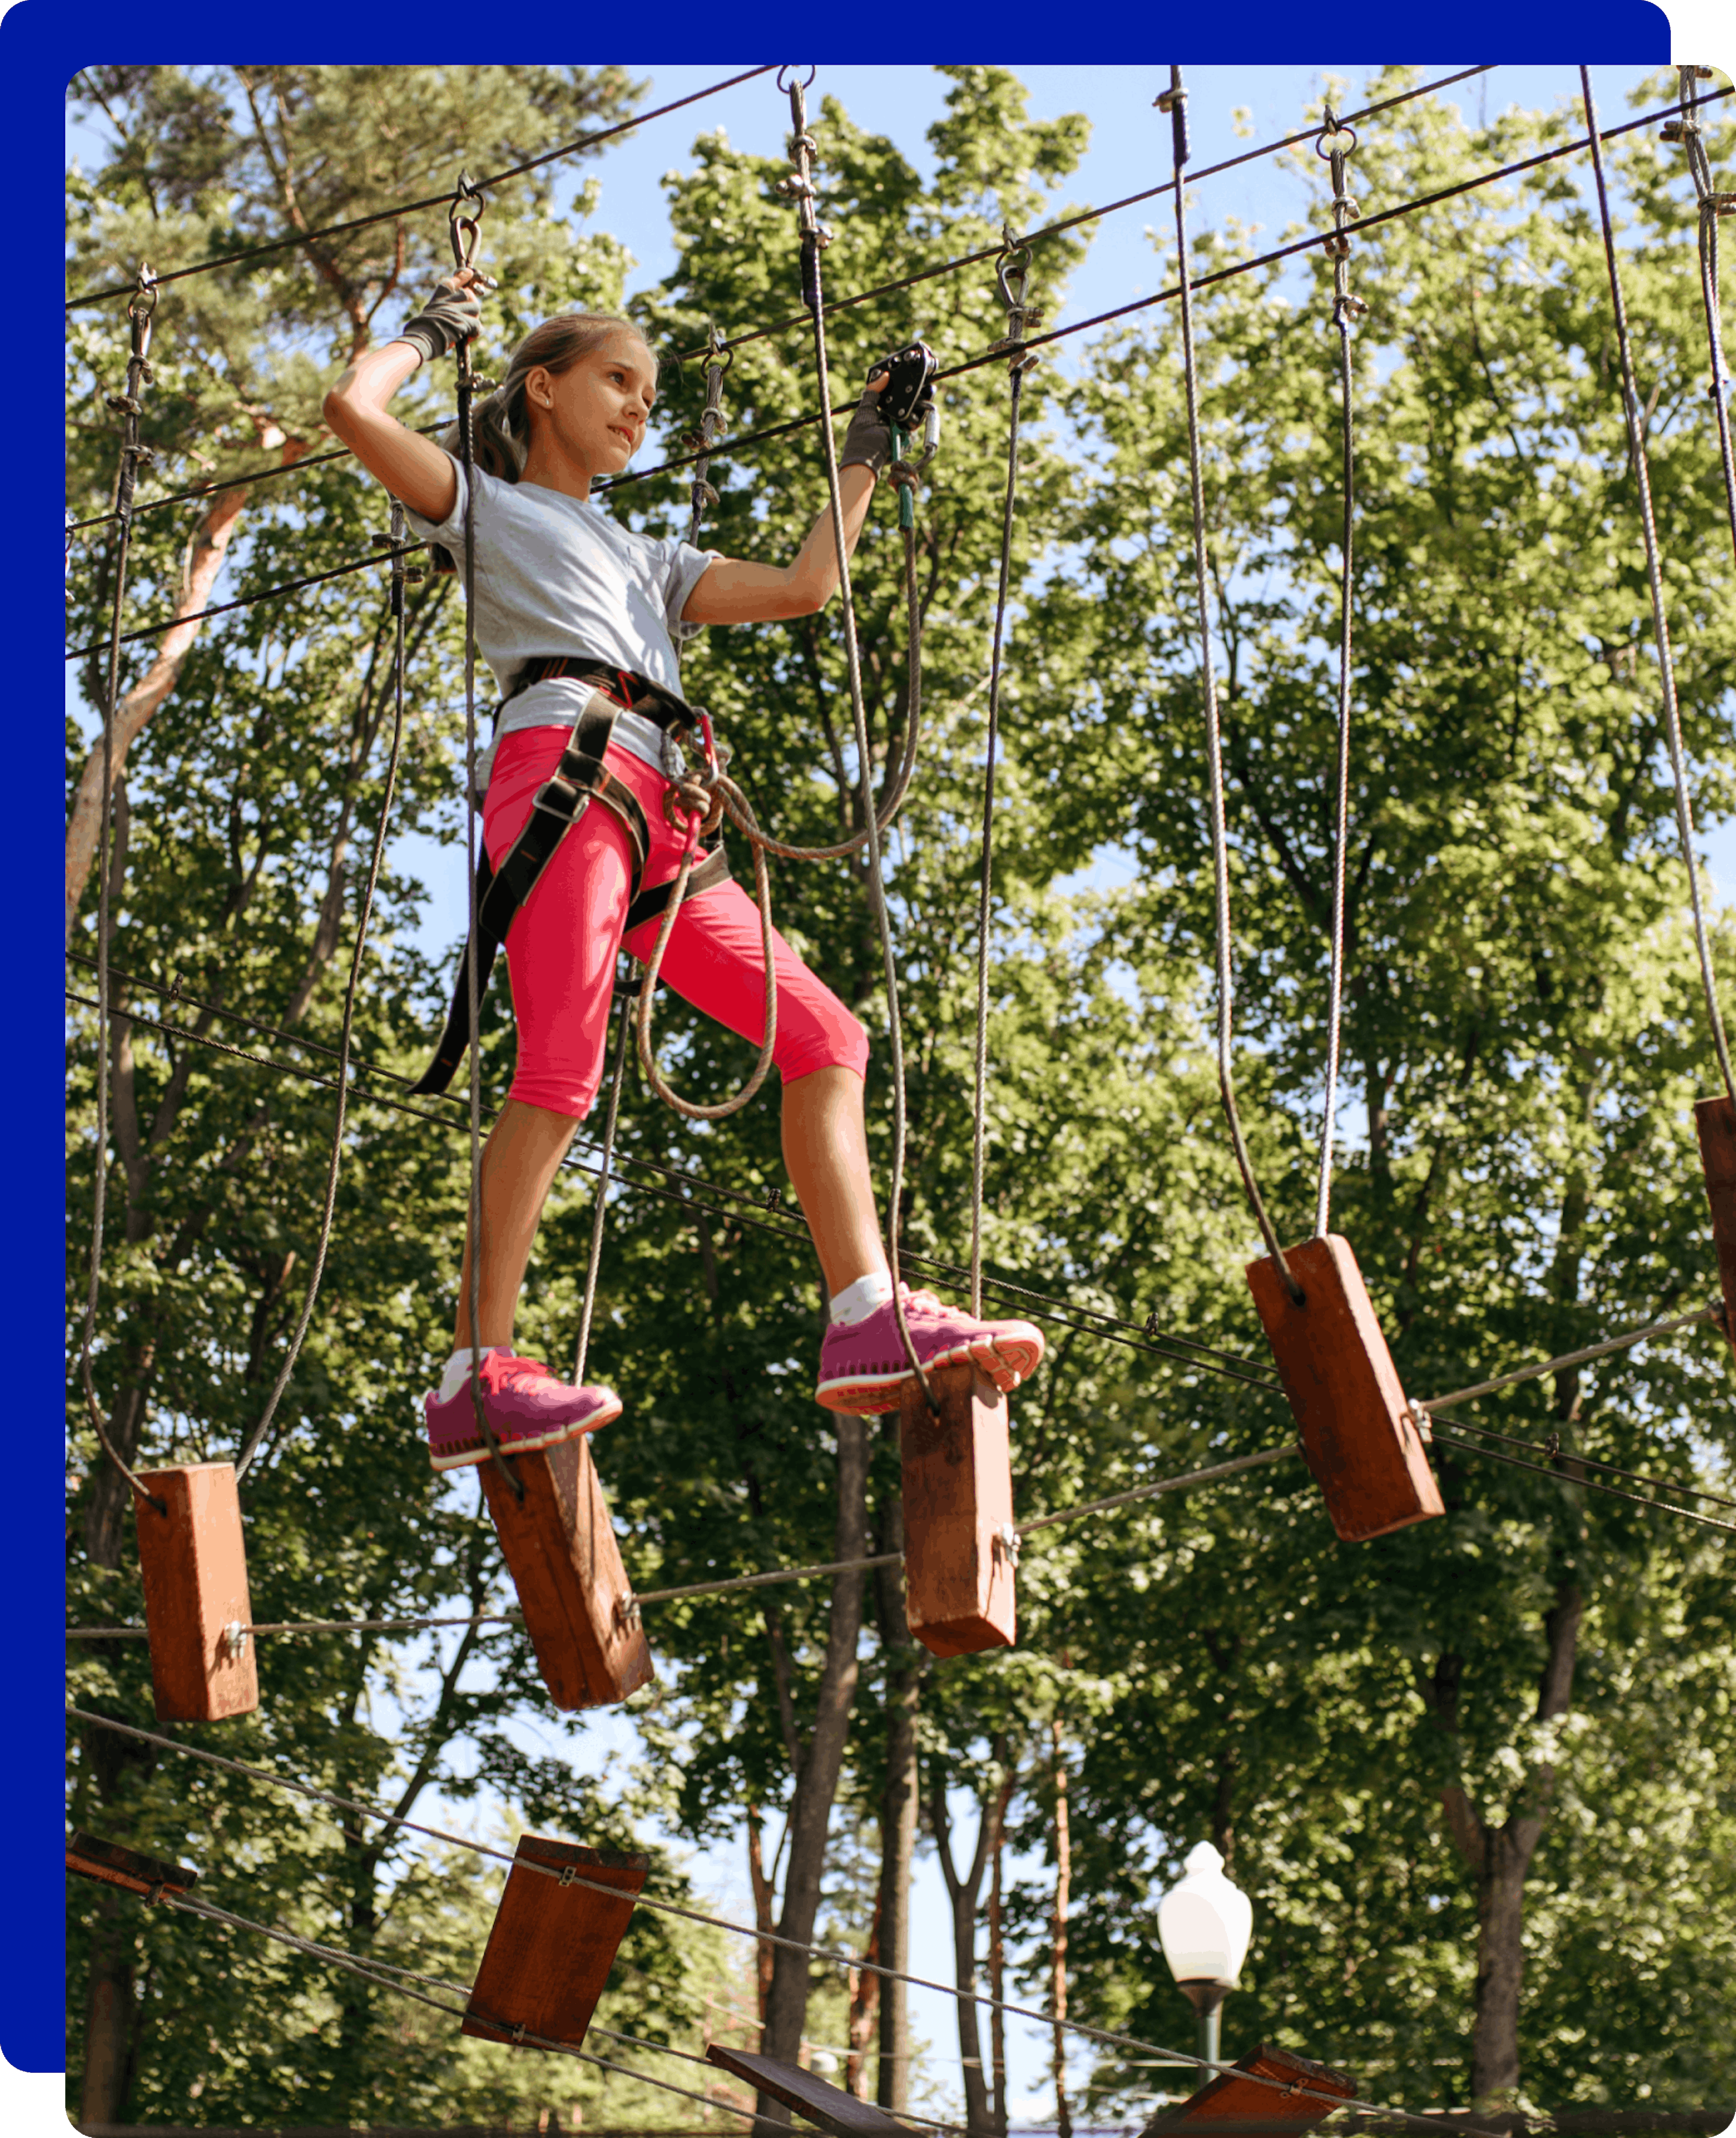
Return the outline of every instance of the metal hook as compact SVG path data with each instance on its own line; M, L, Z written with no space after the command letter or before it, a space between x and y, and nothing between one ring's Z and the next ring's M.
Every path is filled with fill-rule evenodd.
M1025 298L1031 257L1030 247L1012 239L1011 232L1002 227L1006 242L996 261L996 272L1003 301L1009 310L1025 309ZM1009 286L1009 276L1017 278L1017 295Z
M480 234L480 217L485 209L485 197L471 179L466 170L460 170L457 188L449 207L449 232L457 270L471 267ZM466 215L461 212L466 201L476 203L475 215Z
M780 93L788 94L792 85L786 81L785 76L792 71L788 65L779 66L776 80L776 86ZM810 64L806 79L799 86L803 90L812 86L817 76L817 67Z
M1339 120L1329 103L1323 106L1324 122L1315 144L1315 154L1324 159L1341 159L1353 151L1358 144L1358 137L1353 128ZM1334 147L1326 146L1329 138L1340 144Z

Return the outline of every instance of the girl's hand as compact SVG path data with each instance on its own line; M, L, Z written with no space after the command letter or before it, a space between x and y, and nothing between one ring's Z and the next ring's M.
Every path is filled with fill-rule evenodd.
M425 306L403 325L394 339L408 342L420 351L425 362L442 355L480 331L481 313L479 290L485 280L477 270L466 267L441 280Z
M852 414L839 459L840 469L852 465L867 466L876 477L891 459L892 452L890 427L880 411L878 398L890 376L888 371L869 380Z

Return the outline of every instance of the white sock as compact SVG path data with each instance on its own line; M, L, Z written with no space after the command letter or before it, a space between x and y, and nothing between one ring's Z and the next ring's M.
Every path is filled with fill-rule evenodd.
M468 1383L473 1352L470 1346L454 1350L445 1365L436 1394L436 1402L442 1403L451 1401ZM510 1350L510 1346L485 1346L481 1348L481 1355L485 1357L493 1350Z
M860 1322L893 1299L893 1286L889 1274L883 1272L865 1275L829 1300L830 1320L834 1325L849 1326Z

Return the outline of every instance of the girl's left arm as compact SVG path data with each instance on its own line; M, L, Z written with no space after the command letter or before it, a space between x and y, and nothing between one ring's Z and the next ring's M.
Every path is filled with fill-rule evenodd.
M715 559L695 583L682 610L683 620L700 625L744 623L785 619L818 613L839 585L841 576L829 500L790 565L780 568L729 558ZM854 462L841 470L839 480L846 556L853 554L866 521L877 477L873 467Z

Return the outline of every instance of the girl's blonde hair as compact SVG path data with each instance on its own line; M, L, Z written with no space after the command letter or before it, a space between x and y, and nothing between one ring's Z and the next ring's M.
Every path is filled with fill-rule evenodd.
M478 466L500 480L515 484L520 478L529 447L530 428L526 388L529 371L541 367L558 377L617 333L627 333L649 349L643 333L633 321L618 315L574 311L557 315L533 328L514 350L500 386L475 405L473 414L475 459ZM456 422L438 440L455 458L461 456L461 437Z

